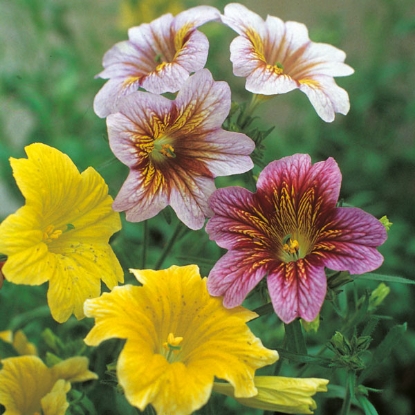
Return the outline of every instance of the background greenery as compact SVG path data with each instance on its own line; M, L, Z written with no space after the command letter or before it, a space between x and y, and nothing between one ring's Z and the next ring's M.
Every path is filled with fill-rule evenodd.
M333 123L327 124L319 119L305 96L298 91L277 97L263 105L257 114L261 119L254 122L262 129L276 127L266 141L265 162L298 152L310 154L315 162L333 156L339 163L343 176L341 197L348 203L362 208L378 217L387 214L393 225L387 243L380 248L386 260L379 272L414 279L415 249L415 138L415 53L415 12L412 0L377 0L365 2L267 0L269 1L240 1L264 17L269 14L306 23L312 40L333 44L347 52L347 63L355 69L355 75L337 80L350 94L351 112L345 117L338 115ZM93 78L101 69L102 56L115 42L126 39L128 26L152 20L168 10L176 12L181 8L202 4L211 4L223 10L224 1L158 1L141 3L131 0L0 0L0 221L24 203L12 177L8 157L24 157L24 145L38 141L51 145L68 154L81 170L93 165L109 183L110 193L115 196L126 176L128 170L116 160L108 148L105 121L95 115L92 108L93 97L104 82ZM384 390L369 396L379 414L412 415L415 411L415 377L414 286L390 283L391 292L377 312L381 322L373 333L373 344L379 343L393 325L408 322L408 329L400 342L394 345L392 355L369 377L368 386ZM149 245L143 258L143 224L126 224L114 241L114 247L125 269L197 262L205 276L221 253L215 244L209 241L204 231L181 233L168 256L163 258L163 251L176 228L175 215L161 215L149 221ZM0 330L22 328L31 340L41 345L40 332L48 327L63 338L76 342L87 331L88 323L71 321L62 327L53 322L44 306L46 287L14 286L6 282L0 293ZM210 40L210 57L207 65L217 80L226 80L231 84L234 100L241 102L248 100L243 79L234 77L229 59L229 44L235 34L226 27L211 23L202 28ZM109 385L89 386L88 393L96 402L98 415L110 414L116 406L118 413L130 413L122 397ZM324 320L319 333L306 335L310 352L314 351L343 326L328 304L323 311ZM256 321L253 328L268 347L279 347L283 337L283 328L274 315ZM345 308L368 289L373 290L378 283L362 279L345 286L339 305ZM91 356L93 364L103 370L119 345L107 343ZM342 404L332 390L332 399L320 399L317 414L336 414ZM219 398L215 398L212 413L236 413L229 399L225 410ZM303 373L308 376L333 376L320 368L311 366ZM298 374L298 365L290 365L284 360L281 374ZM218 182L219 186L241 184L241 178L227 178ZM344 384L344 373L334 377L338 384ZM255 410L246 410L245 414L256 414ZM353 413L362 414L356 407Z

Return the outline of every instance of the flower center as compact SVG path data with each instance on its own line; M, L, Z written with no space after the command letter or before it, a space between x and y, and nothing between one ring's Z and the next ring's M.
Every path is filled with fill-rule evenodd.
M163 347L167 352L167 354L166 359L171 363L175 354L177 354L181 349L180 343L183 341L183 337L175 337L173 333L169 333L168 338L167 336L167 341L163 343Z
M154 159L161 161L166 159L165 158L171 159L172 158L176 158L176 155L174 147L170 144L171 140L167 137L163 137L155 140L153 149L151 153Z
M285 262L290 262L298 260L301 256L300 255L300 244L297 239L292 238L290 233L283 238L282 243L282 248L284 252L289 255L284 255L285 257Z
M43 232L43 241L50 243L57 239L64 233L70 230L76 228L71 224L67 224L65 229L64 230L60 229L56 229L55 226L50 224L46 228Z

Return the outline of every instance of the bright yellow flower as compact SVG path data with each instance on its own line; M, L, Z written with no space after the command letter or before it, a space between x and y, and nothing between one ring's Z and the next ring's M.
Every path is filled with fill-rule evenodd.
M32 415L39 414L41 410L43 415L64 415L69 405L66 401L66 394L70 389L70 382L81 382L97 378L96 374L88 370L88 359L84 357L74 357L61 362L49 369L37 356L20 356L2 360L3 367L0 373L0 403L6 407L5 415Z
M316 409L316 403L311 397L317 392L327 391L328 380L315 378L293 378L274 376L259 376L254 378L255 384L258 390L258 394L250 398L239 398L235 397L234 388L229 383L214 383L214 391L234 398L243 405L269 411L276 411L291 414L313 414L312 410Z
M37 355L37 349L34 344L29 342L26 336L23 331L19 330L14 333L10 330L0 332L0 339L8 343L12 344L13 347L19 355ZM1 359L1 354L0 357Z
M102 177L91 167L80 173L68 156L53 148L39 142L25 147L28 159L10 159L17 184L26 200L26 204L15 213L6 218L0 226L0 252L8 256L2 270L8 281L17 284L39 285L49 281L48 302L53 318L59 322L65 322L72 313L79 319L84 317L83 306L85 299L100 296L101 279L111 290L119 282L123 282L123 271L108 242L110 236L121 228L119 214L113 211L111 205L113 200L108 194L108 189Z
M192 413L207 402L211 394L214 377L228 381L232 384L238 397L248 398L257 395L257 390L254 384L255 369L274 363L278 358L278 352L264 348L245 323L258 315L242 307L227 309L222 305L222 299L210 297L206 287L207 278L201 278L196 264L182 267L173 266L169 269L160 271L146 270L131 270L143 286L130 286L117 287L110 293L105 293L99 298L85 301L85 315L96 318L95 325L84 341L89 345L96 345L113 337L127 339L117 363L117 377L129 402L141 410L151 403L158 414L184 415Z

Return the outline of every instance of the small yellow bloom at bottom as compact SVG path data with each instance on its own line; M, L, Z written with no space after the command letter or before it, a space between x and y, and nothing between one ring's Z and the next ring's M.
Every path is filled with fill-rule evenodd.
M42 413L44 415L64 415L69 405L66 400L66 394L70 389L70 382L79 382L97 378L96 374L91 372L87 369L88 359L84 357L74 357L61 362L50 368L45 365L38 356L21 356L2 359L3 368L0 372L0 402L6 409L6 414L15 414L34 415Z
M312 410L316 409L316 402L311 398L315 393L327 391L328 380L315 378L293 378L274 376L255 376L254 382L258 392L256 396L249 398L236 398L234 395L234 388L228 383L221 383L215 382L213 388L214 391L234 398L243 405L254 408L271 411L277 411L290 414L313 414Z

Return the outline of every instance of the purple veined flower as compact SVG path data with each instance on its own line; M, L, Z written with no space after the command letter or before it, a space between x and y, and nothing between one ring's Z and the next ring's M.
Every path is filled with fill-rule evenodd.
M188 78L190 73L198 71L204 67L207 59L209 45L208 40L204 34L196 29L209 21L220 20L220 13L216 8L208 6L198 6L182 12L174 17L169 13L162 16L148 24L147 23L128 29L129 40L120 42L115 45L104 55L103 62L104 70L96 76L108 80L94 98L94 111L100 117L105 117L116 110L116 105L119 98L135 91L140 87L152 93L159 94L169 92L176 93Z
M383 258L376 248L386 240L386 230L378 219L358 208L336 206L340 191L341 173L335 160L331 158L313 165L308 155L297 154L270 163L259 175L256 194L237 186L217 190L208 202L215 215L207 222L206 230L211 239L228 251L215 265L209 274L208 283L209 292L216 296L224 296L224 306L229 307L240 305L252 289L265 277L275 312L283 322L288 323L298 317L312 322L319 312L325 297L327 284L324 268L340 271L348 271L353 274L360 274L374 270L381 265Z
M317 113L324 121L329 122L333 121L336 113L347 114L350 108L349 98L347 92L336 84L333 77L350 75L355 71L343 62L346 56L344 52L332 45L310 41L307 28L304 24L290 21L284 22L275 16L268 16L265 21L258 15L240 4L234 3L226 5L222 21L240 35L232 41L230 49L234 75L246 78L246 89L254 94L271 95L287 93L295 89L299 89L306 94Z
M137 222L152 218L168 205L172 207L181 221L191 229L199 229L203 227L205 218L211 214L207 200L215 189L214 177L242 173L251 169L253 165L249 155L254 149L254 142L244 134L225 131L220 127L229 113L231 103L230 88L226 82L215 82L207 69L202 69L189 78L177 95L176 100L170 100L162 96L139 91L120 99L118 107L119 112L108 116L107 123L110 147L118 159L130 168L129 174L113 204L115 211L126 211L127 220Z

